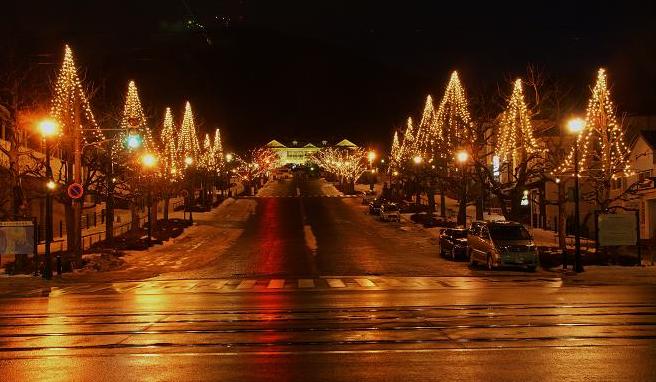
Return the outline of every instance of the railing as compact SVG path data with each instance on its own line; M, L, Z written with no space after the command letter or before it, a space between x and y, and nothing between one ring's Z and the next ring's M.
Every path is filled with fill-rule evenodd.
M88 233L81 236L82 250L90 249L94 244L106 239L106 234L105 230L96 232ZM65 238L58 238L52 242L51 246L53 251L62 251L67 250L67 242ZM114 236L119 236L129 231L131 227L132 222L127 222L120 225L113 227ZM139 217L139 227L143 226L147 220L147 216ZM43 240L39 243L42 244Z

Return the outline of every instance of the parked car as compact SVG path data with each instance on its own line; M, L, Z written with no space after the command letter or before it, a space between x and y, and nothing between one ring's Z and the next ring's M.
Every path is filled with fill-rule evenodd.
M379 215L381 206L387 201L384 197L379 197L370 202L369 205L369 210L370 214L377 215Z
M421 224L426 228L439 227L445 227L452 228L456 226L455 222L447 220L430 213L423 212L414 214L410 217L412 221Z
M400 222L400 214L398 206L395 203L387 202L381 205L380 214L381 220L386 221L393 221Z
M376 200L376 193L374 192L368 191L366 192L365 192L362 199L362 203L363 205L367 205L373 201L375 198Z
M402 201L398 202L399 209L401 213L416 213L423 212L427 211L428 207L429 206L413 203L408 202L406 201Z
M439 240L440 250L440 255L443 257L449 257L454 260L458 258L467 258L467 234L468 230L464 228L449 228L442 230Z
M521 223L507 221L491 221L489 222L475 222L471 225L467 236L469 261L472 266L482 263L490 270L500 267L522 267L530 271L535 271L538 266L539 260L538 251L532 237L528 231Z

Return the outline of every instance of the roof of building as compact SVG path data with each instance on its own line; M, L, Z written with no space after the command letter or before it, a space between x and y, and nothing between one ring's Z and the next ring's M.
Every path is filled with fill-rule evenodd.
M641 132L640 130L640 135L651 148L652 150L656 150L656 131L650 130L642 130Z
M307 148L311 149L329 146L327 141L323 140L320 145L316 145L310 142L301 142L294 140L290 145L286 145L282 143L278 140L274 139L269 142L264 146L274 148ZM333 146L346 147L358 147L355 144L347 139L343 139Z

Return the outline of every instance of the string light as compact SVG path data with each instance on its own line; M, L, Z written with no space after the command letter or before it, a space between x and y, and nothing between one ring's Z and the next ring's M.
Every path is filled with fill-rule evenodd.
M356 180L368 169L368 151L361 148L348 148L328 147L319 151L313 155L313 160L317 162L321 167L339 177L343 177L348 181Z
M413 121L411 117L408 117L407 121L407 125L404 134L402 142L401 140L401 145L398 156L396 160L398 165L400 165L405 162L408 158L412 156L412 150L414 138L414 134Z
M514 84L513 92L508 102L508 106L502 114L496 151L501 160L510 161L514 163L522 162L525 158L527 154L535 153L541 150L537 141L534 136L530 116L524 98L522 83L521 79L517 79Z
M582 133L578 135L576 144L579 148L579 172L593 176L611 178L615 178L620 174L624 176L634 175L629 163L629 150L624 141L624 135L617 121L613 104L607 84L607 77L604 68L598 70L596 83L588 103L584 128ZM557 175L572 171L574 159L574 148L572 148L564 161L552 174Z
M461 145L471 137L472 124L471 117L468 110L468 102L466 98L464 89L460 81L457 71L453 71L442 99L435 115L435 128L437 131L433 134L439 137L439 145L435 150L443 158L449 159L453 150Z
M162 145L164 166L165 173L171 176L177 175L179 166L178 161L176 142L175 129L173 117L171 110L168 106L165 110L165 114L160 139Z
M80 117L86 119L86 125L90 125L90 129L85 129L81 135L85 143L90 140L95 141L100 141L105 139L104 135L100 129L96 121L79 79L71 48L66 44L64 55L63 62L56 81L54 91L54 95L51 104L51 116L56 120L60 127L60 135L65 135L72 137L75 129L82 128L85 124L82 120L78 120L79 111L81 111Z
M136 131L141 137L142 144L140 145L144 151L158 155L158 149L153 137L151 131L147 124L147 121L141 103L136 85L134 81L129 81L122 117L120 124L120 129L119 138L114 146L115 153L119 153L123 151L128 137Z
M440 134L437 128L435 112L433 104L432 98L429 94L426 99L422 116L413 140L413 153L418 154L424 157L431 158L433 157L433 151L435 148L435 144L440 138Z
M186 102L180 133L178 139L178 154L180 158L185 158L190 157L196 160L200 152L200 147L196 133L193 114L191 106L189 102Z
M392 171L398 164L399 156L401 147L399 142L398 133L396 130L394 133L391 150L390 155L390 160L389 171Z
M215 163L216 170L220 170L223 169L225 164L223 152L223 148L221 138L220 129L217 128L215 131L213 143L212 147L212 151Z

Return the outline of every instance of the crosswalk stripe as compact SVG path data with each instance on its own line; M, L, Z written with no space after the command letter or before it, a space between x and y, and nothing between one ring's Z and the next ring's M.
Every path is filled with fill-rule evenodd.
M224 280L217 280L217 281L210 284L213 288L218 289L219 289L223 288L228 281L229 280L222 279Z
M373 282L368 279L355 279L356 282L362 287L374 287L376 286Z
M301 288L313 288L315 287L314 280L312 279L299 279L298 282L298 287Z
M332 288L342 288L346 286L342 280L338 279L327 279L327 281L328 285Z
M249 289L253 288L256 283L256 280L243 280L237 287L237 289Z
M272 279L267 286L267 288L274 289L279 289L284 287L285 280L283 279Z

